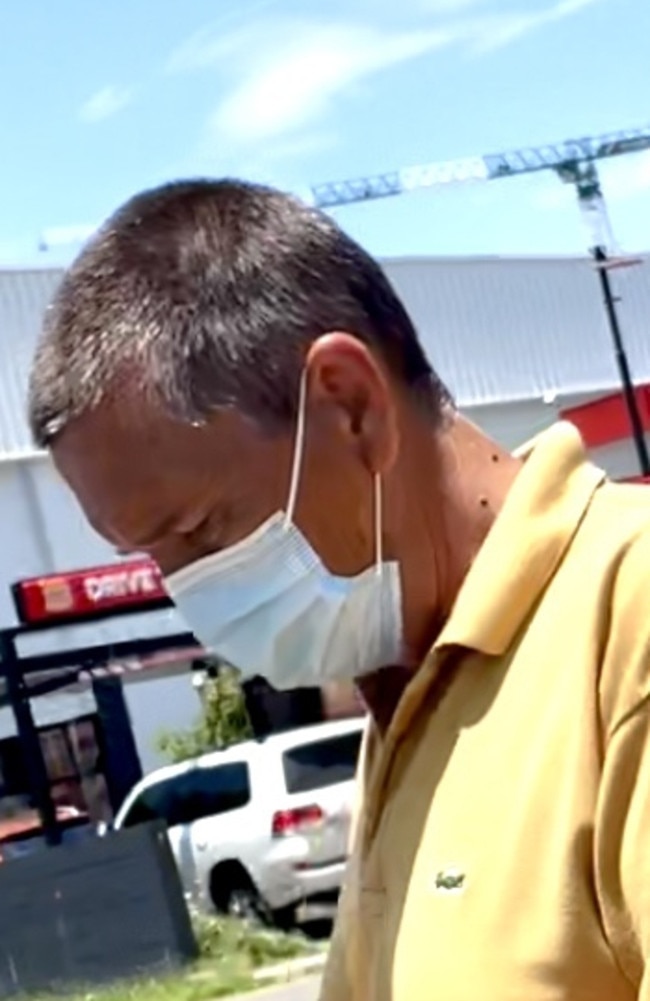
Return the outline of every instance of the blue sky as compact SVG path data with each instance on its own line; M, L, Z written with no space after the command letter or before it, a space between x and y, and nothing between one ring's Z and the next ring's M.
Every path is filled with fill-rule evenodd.
M646 0L223 0L112 0L104 5L81 0L23 0L3 3L0 13L0 119L3 139L0 166L0 264L59 263L74 255L75 246L63 243L44 255L36 250L42 231L93 226L136 190L179 176L236 174L300 191L310 184L425 162L492 152L650 123L650 3ZM336 210L337 219L376 255L581 252L586 240L572 194L551 173L438 192L427 192ZM625 250L650 250L650 154L640 154L602 165L601 174L617 239Z

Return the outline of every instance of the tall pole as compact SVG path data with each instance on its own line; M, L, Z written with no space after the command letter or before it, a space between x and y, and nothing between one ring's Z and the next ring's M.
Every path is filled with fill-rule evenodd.
M583 162L573 161L561 165L556 171L562 182L572 184L575 188L583 219L589 234L590 252L595 262L611 336L625 404L642 477L650 477L650 460L641 417L616 309L616 300L612 292L609 276L610 261L606 249L615 245L596 165L594 161Z
M637 401L628 361L621 333L614 299L609 278L607 253L603 246L597 246L591 251L596 264L603 298L614 349L615 358L618 369L641 473L645 477L650 477L650 459L640 412Z

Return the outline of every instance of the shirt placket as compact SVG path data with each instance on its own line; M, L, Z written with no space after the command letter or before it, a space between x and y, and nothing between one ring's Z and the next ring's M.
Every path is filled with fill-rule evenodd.
M362 863L372 855L372 846L377 836L390 791L396 764L399 758L401 746L408 740L408 733L425 704L433 713L446 692L447 686L458 666L463 651L456 647L445 647L438 649L433 649L402 697L381 745L379 758L366 790L360 842ZM380 881L372 879L376 889Z

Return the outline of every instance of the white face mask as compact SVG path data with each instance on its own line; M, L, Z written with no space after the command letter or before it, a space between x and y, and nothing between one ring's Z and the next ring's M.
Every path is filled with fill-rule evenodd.
M400 577L398 563L382 561L382 498L380 477L374 479L375 564L355 577L340 577L329 572L293 521L303 456L306 400L306 380L301 387L292 472L286 512L277 512L250 535L227 549L200 559L166 578L167 591L200 643L209 651L240 670L244 679L260 675L278 690L321 685L329 681L354 679L382 667L399 663L403 651Z

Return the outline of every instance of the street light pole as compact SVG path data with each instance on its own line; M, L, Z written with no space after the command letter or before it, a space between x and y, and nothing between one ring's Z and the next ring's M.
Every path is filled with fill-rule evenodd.
M644 478L650 477L650 460L641 417L616 309L616 300L612 292L609 276L609 269L624 263L639 263L631 261L614 261L608 257L607 248L615 246L599 176L594 161L582 162L574 161L562 164L556 171L561 180L574 186L585 225L589 234L590 253L595 263L611 336L625 404L641 473Z
M641 472L644 477L650 477L650 460L641 417L619 324L614 298L609 278L607 253L604 247L598 245L591 251L595 261L614 349L615 358L619 373L625 402Z

